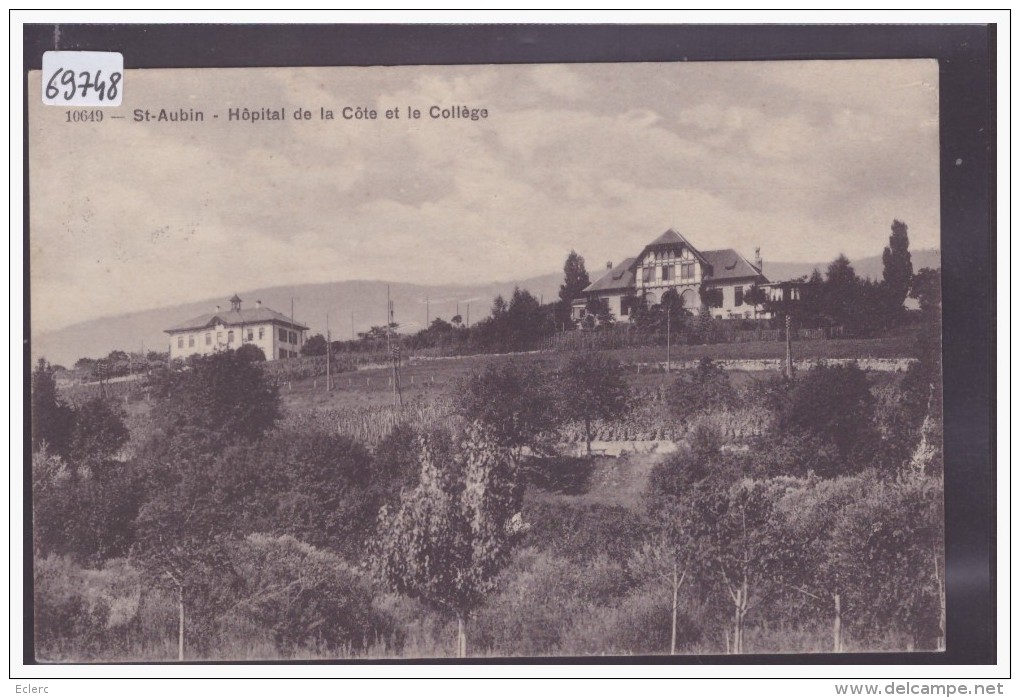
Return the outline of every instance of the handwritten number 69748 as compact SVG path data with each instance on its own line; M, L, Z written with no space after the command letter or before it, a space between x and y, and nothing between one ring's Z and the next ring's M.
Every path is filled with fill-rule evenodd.
M80 97L86 97L90 88L96 92L100 101L111 101L116 99L122 74L118 72L111 73L108 79L103 79L101 70L96 71L94 77L87 71L82 71L76 74L74 70L61 67L54 72L47 84L45 94L48 99L56 99L61 93L59 85L66 88L63 92L63 100L71 101L80 89Z

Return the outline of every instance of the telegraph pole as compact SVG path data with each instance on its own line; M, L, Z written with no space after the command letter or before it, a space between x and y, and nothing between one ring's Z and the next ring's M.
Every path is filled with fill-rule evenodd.
M390 326L392 315L392 303L390 299L390 284L387 285L386 316L386 331L387 351L391 351L390 332Z
M667 304L666 310L667 318L666 356L666 372L669 373L671 368L670 354L671 346L671 327L670 323L671 317L670 309L672 304Z
M331 354L332 352L330 340L329 315L327 311L326 318L326 392L331 391Z
M426 296L426 319L425 328L428 329L430 321L430 315L429 298L430 297Z
M470 302L467 303L466 314L466 324L465 322L466 327L470 327Z
M792 380L794 376L794 370L792 348L791 325L791 317L788 313L785 319L786 341L786 351L785 372L788 379Z

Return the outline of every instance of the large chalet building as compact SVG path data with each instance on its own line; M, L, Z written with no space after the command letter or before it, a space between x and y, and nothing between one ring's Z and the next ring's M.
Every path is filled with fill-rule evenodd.
M752 286L764 287L770 299L778 292L762 273L762 262L758 252L753 263L733 249L699 250L675 230L669 229L646 245L640 253L608 268L604 274L583 290L583 295L572 302L572 318L579 321L586 315L589 302L596 299L604 300L615 317L620 320L629 318L638 299L644 299L648 307L658 305L666 291L674 288L687 309L697 313L703 305L715 318L754 318L763 316L763 309L745 302L744 295Z
M305 341L305 334L309 328L276 311L262 305L258 300L253 308L242 308L242 299L235 294L230 300L230 310L222 310L218 305L214 312L201 315L164 330L170 337L170 359L183 358L196 354L205 355L227 349L236 349L245 344L251 344L262 349L267 360L281 359L297 357Z

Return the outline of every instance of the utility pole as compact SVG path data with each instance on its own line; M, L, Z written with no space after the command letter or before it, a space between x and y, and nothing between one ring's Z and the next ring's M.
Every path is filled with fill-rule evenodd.
M670 354L671 346L671 311L670 313L671 304L667 304L666 308L667 320L666 354L666 372L669 373L671 368Z
M467 303L466 314L466 323L465 323L467 327L470 327L470 302Z
M785 371L786 377L790 380L792 380L794 376L794 369L792 349L791 326L791 317L788 313L785 319L786 341L786 352Z
M430 315L429 298L430 297L426 296L426 319L425 328L428 329L430 321Z
M354 317L354 311L352 311L351 314L351 338L353 342L356 338L355 332Z
M330 339L329 314L327 311L326 318L326 392L331 391L331 355L332 351Z
M390 284L387 285L386 316L386 331L387 351L391 352L390 331L390 326L392 314L392 303L390 299Z

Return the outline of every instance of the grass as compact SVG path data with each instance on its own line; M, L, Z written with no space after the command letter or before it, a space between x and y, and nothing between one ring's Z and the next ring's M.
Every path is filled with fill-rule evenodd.
M331 392L326 391L325 376L285 382L280 386L284 407L288 409L325 409L393 405L391 370L385 366L336 374ZM491 361L509 358L509 355L475 355L415 361L403 364L400 373L402 395L405 403L451 393L462 379L479 370ZM907 335L870 339L803 340L793 344L797 360L830 359L901 358L912 356L914 339ZM785 343L757 341L737 343L672 347L671 358L676 361L694 361L705 357L715 360L743 360L780 359L785 356ZM671 375L660 373L637 372L633 365L665 362L665 347L633 347L606 352L629 368L626 377L633 388L652 388L671 382ZM559 363L565 355L551 352L516 355L551 368ZM735 382L747 381L764 372L732 371Z

